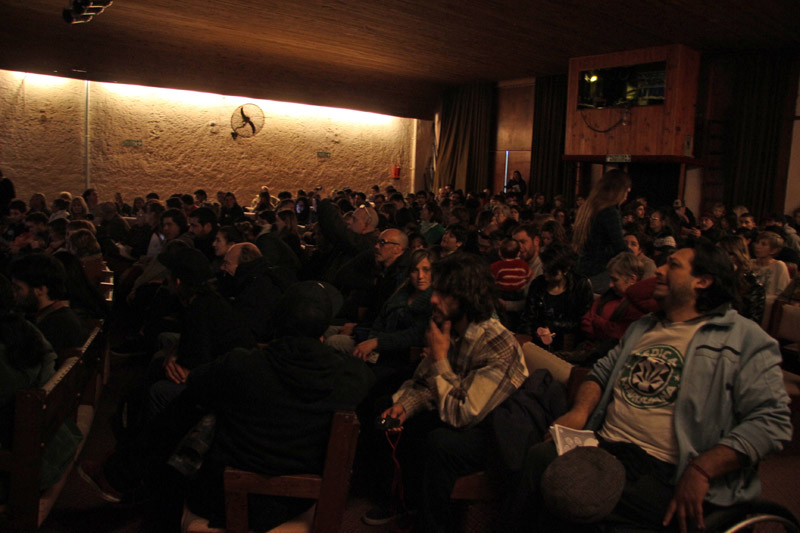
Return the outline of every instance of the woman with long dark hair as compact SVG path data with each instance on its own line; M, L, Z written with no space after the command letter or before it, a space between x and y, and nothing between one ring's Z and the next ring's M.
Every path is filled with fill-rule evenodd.
M69 211L71 220L93 220L93 217L89 210L87 203L81 196L76 196L71 200Z
M378 354L377 364L385 368L398 369L409 365L408 353L411 347L424 345L424 336L431 314L430 300L433 291L431 283L432 267L436 257L435 253L427 248L413 251L409 261L408 278L383 305L367 335L367 339L355 346L352 353L363 360L370 361L370 354ZM414 368L407 368L408 372L404 373L405 378Z
M225 225L231 225L245 218L243 209L241 207L237 202L235 195L231 192L226 192L223 197L223 202L220 211L218 222L220 226Z
M351 354L363 360L383 367L383 371L375 370L379 377L386 377L395 370L408 366L409 361L408 354L411 347L424 345L424 336L431 314L430 300L432 293L431 279L432 265L438 256L433 250L422 248L411 253L408 264L408 277L384 303L369 329L356 328L355 335L336 334L328 337L325 342L341 352Z
M593 188L585 202L578 210L573 230L573 245L579 256L576 272L590 278L595 292L602 292L608 287L609 279L606 267L608 261L619 253L628 250L624 240L619 206L624 202L630 189L631 182L629 176L617 168L607 172Z

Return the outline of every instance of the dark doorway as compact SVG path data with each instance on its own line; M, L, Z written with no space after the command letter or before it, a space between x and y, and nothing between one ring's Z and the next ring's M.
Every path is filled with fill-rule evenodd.
M680 173L680 165L675 163L630 163L627 168L632 182L631 192L628 196L629 200L642 196L646 198L649 206L656 208L664 206L670 206L677 197Z

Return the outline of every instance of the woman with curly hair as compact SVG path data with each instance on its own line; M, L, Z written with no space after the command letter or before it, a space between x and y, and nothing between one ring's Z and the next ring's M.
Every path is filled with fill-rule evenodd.
M100 245L95 236L89 229L79 229L69 233L66 242L66 250L80 260L87 278L99 290L106 278L106 264L102 257Z
M555 220L548 220L541 226L540 235L540 239L542 247L545 248L551 244L555 243L564 245L568 244L568 238L567 233L563 226Z
M762 321L765 308L766 296L765 289L752 270L751 261L747 248L741 236L724 236L716 244L727 252L733 263L736 274L736 293L737 297L734 306L741 315L758 323Z

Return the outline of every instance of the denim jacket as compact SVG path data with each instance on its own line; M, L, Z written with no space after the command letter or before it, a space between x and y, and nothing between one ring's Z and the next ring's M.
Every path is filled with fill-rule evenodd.
M695 335L688 346L673 421L679 452L675 483L692 459L718 444L732 448L745 458L741 468L713 480L706 498L709 503L725 506L757 498L760 493L760 483L757 474L757 463L769 453L780 450L791 438L792 430L789 407L780 367L781 357L777 343L755 323L730 308L721 313L713 314ZM587 428L596 430L601 427L616 382L633 348L644 333L654 327L660 317L650 314L633 323L617 346L594 366L588 378L597 382L603 389L601 400L587 423Z

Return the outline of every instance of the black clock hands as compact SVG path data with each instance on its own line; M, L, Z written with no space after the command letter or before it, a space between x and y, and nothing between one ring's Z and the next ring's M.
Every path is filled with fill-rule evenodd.
M252 120L244 113L244 108L241 108L240 111L242 118L244 122L243 126L248 123L251 128L254 136L256 132L256 127Z

